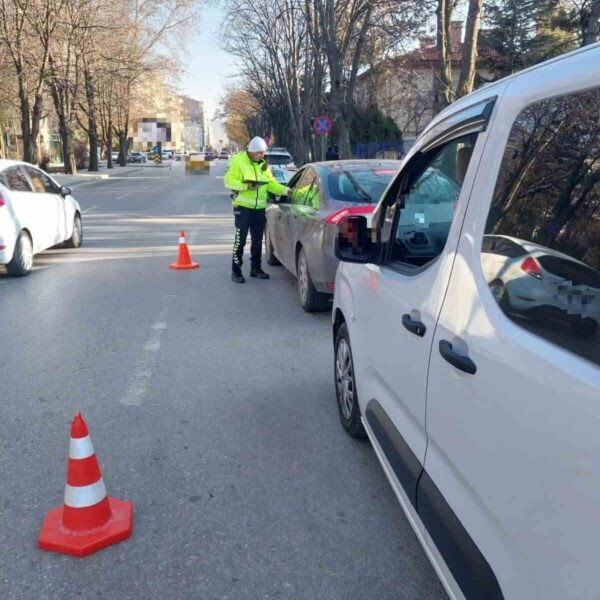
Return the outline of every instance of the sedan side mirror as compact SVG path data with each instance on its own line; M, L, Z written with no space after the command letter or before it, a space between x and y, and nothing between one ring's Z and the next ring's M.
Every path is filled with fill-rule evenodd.
M72 194L72 191L70 187L65 186L61 186L60 191L61 196L65 197Z
M337 258L343 262L360 263L370 263L372 245L366 217L354 215L346 217L340 221L336 235L335 252Z

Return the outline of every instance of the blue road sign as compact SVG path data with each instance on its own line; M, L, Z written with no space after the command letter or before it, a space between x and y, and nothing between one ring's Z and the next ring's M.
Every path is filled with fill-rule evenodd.
M333 122L331 118L325 115L320 115L314 119L313 126L313 131L318 135L325 136L329 134L331 130Z

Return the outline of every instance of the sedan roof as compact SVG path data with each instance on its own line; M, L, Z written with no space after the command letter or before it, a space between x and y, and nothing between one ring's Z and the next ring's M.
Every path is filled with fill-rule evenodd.
M0 159L0 170L4 170L6 168L11 167L9 166L25 165L37 167L38 166L22 161L7 159Z

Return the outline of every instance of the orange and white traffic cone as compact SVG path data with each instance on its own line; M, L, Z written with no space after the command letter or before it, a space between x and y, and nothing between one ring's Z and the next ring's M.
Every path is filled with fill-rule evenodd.
M178 254L177 259L175 263L170 264L170 269L183 270L187 270L199 268L199 264L192 262L188 247L186 242L184 230L180 230L180 236L178 250Z
M76 556L84 556L130 537L132 528L132 503L108 497L87 427L80 413L76 413L71 425L71 434L64 501L64 505L47 512L38 539L38 548Z

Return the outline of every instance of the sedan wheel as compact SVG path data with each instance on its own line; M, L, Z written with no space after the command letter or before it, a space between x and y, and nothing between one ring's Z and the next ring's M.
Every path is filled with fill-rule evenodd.
M350 342L346 323L342 323L338 331L335 342L335 362L334 369L335 373L336 395L340 420L345 430L351 437L359 439L366 437L366 433L362 424L356 389L352 355Z
M272 266L276 266L281 264L274 254L274 251L269 232L267 227L265 230L265 248L266 260L268 264Z
M22 231L19 236L16 242L13 257L6 267L9 274L16 276L24 276L29 274L33 265L33 248L31 239L25 231Z
M304 249L301 248L298 255L297 264L297 286L301 304L304 310L308 312L316 312L326 310L329 306L330 296L317 291L311 278Z
M83 237L83 232L81 216L77 212L74 217L72 235L65 243L66 246L72 248L78 248L81 246Z

